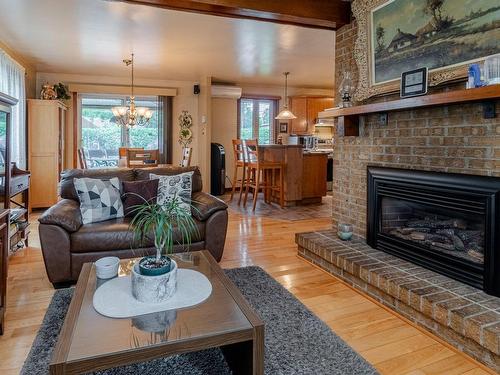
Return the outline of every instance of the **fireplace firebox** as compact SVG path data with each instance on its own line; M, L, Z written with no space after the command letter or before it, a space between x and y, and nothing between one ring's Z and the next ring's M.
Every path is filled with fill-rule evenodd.
M372 247L395 255L483 290L491 295L500 296L500 178L492 177L375 167L368 167L367 224L367 243Z

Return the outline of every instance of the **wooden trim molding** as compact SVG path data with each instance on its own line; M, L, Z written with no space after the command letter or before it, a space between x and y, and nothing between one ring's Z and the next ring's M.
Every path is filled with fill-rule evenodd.
M241 99L248 99L267 100L276 100L278 101L282 99L282 97L281 96L269 95L248 94L242 94Z
M237 129L237 139L240 139L241 131L240 131L241 113L241 98L237 100L237 121L236 125Z
M426 95L383 102L354 106L350 107L329 109L319 113L319 118L335 118L343 116L364 115L375 113L381 113L390 111L407 110L418 108L452 104L457 104L469 102L485 101L496 100L500 98L500 84L477 88L449 91L433 94Z
M384 102L367 104L344 108L338 108L328 109L319 113L319 118L337 118L337 136L359 136L359 132L360 116L376 113L386 113L391 111L406 110L444 105L455 105L463 103L478 102L483 102L483 118L490 118L495 112L495 104L491 102L500 98L500 84L477 88L449 91L433 94ZM387 115L383 121L387 122Z
M72 117L73 135L72 133L73 138L72 142L73 142L72 158L73 162L73 166L76 168L83 167L78 165L77 155L78 149L78 117L79 113L78 108L78 92L72 92Z
M175 10L192 12L218 16L249 19L277 23L294 25L312 28L335 30L350 22L350 2L343 0L288 0L284 1L254 0L113 0L124 2L151 6Z
M77 92L80 94L107 94L130 95L130 86L126 85L118 85L96 84L89 84L69 83L69 90L73 92ZM154 87L138 86L134 86L134 93L139 96L141 95L148 96L177 96L177 88Z

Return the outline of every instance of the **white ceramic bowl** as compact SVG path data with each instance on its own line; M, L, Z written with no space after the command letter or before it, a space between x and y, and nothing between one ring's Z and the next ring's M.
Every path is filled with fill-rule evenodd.
M112 278L118 275L120 260L118 257L103 257L95 262L96 270L96 276L101 279L107 279Z

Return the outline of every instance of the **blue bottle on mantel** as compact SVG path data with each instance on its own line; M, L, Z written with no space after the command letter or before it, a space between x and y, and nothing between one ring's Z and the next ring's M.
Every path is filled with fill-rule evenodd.
M468 78L467 87L468 89L480 87L484 86L484 82L482 81L481 80L481 73L479 64L472 64L469 66L468 73Z

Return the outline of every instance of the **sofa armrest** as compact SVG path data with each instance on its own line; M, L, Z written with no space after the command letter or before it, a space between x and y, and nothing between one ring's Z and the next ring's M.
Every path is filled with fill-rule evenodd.
M223 253L224 249L228 223L228 214L227 210L220 210L211 215L206 222L205 248L210 251L210 252L218 263L222 258Z
M226 210L228 207L226 203L219 199L209 194L202 192L195 192L192 196L192 214L197 220L202 221L206 221L211 216L215 213L222 210Z
M39 227L39 234L46 271L49 279L53 284L64 283L72 280L71 275L71 266L70 233L60 226L56 225L42 224Z
M70 199L63 199L47 210L40 216L39 221L41 224L54 225L59 226L69 232L77 232L82 225L82 219L78 202Z

